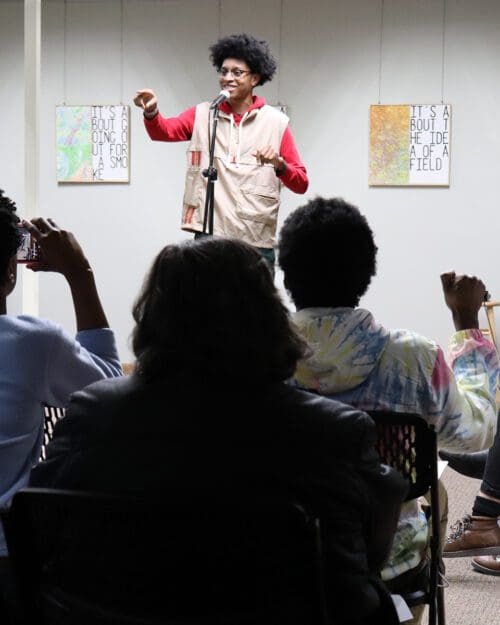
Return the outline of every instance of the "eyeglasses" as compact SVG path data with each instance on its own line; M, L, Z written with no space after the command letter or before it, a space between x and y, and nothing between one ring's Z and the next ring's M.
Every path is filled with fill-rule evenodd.
M251 73L251 71L249 70L244 70L237 68L230 69L222 67L217 70L218 74L224 77L230 73L233 77L238 78L247 73Z

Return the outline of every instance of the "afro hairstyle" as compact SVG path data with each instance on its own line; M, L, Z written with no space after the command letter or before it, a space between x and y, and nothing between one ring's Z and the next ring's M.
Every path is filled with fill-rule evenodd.
M298 308L317 307L355 307L368 288L372 278L376 273L376 261L377 247L374 241L373 233L366 219L356 207L340 198L326 199L318 196L294 211L287 217L281 229L279 239L279 262L284 274L284 284Z
M267 41L257 39L251 35L243 33L223 37L210 47L210 59L214 67L218 70L222 67L224 60L228 58L243 60L248 66L252 72L261 76L258 85L263 85L272 79L277 69L277 63L271 52Z

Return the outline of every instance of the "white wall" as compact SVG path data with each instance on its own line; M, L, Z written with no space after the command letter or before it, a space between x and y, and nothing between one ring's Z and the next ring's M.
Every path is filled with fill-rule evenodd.
M500 98L500 4L495 0L446 0L444 101L452 105L451 183L449 188L368 188L368 106L378 101L380 76L381 103L438 103L442 94L442 2L437 0L384 0L381 64L380 59L381 2L370 0L283 0L283 21L280 0L124 0L123 60L120 54L120 0L67 0L66 54L64 50L64 0L44 0L43 7L41 212L77 233L93 265L109 320L117 332L123 361L131 359L127 341L132 327L131 305L153 256L165 243L186 237L179 229L185 144L151 143L142 126L141 112L132 105L135 89L150 86L158 92L162 113L172 115L219 92L217 77L208 60L208 47L220 34L247 31L268 40L278 57L281 42L280 75L259 91L273 104L279 100L289 106L292 130L310 175L310 189L305 198L284 190L281 220L295 207L314 195L341 196L359 206L371 222L379 248L379 273L363 302L387 326L413 328L445 344L452 326L440 292L439 272L450 269L482 276L495 300L500 298L500 276L497 271L498 210L497 189L500 167L500 134L493 122ZM55 105L60 104L119 103L131 104L131 183L127 185L57 185L55 168ZM23 2L0 1L0 74L3 94L0 100L0 187L23 204L23 108ZM73 330L72 308L66 286L59 276L45 275L40 278L40 312ZM8 303L10 312L19 312L19 297Z
M23 127L24 113L24 96L23 87L24 73L23 56L24 52L23 37L24 20L22 6L19 2L4 2L0 1L0 159L0 187L11 197L16 200L20 209L23 205L24 195L24 131ZM18 287L9 298L9 310L13 312L20 310L22 294L21 288L22 272L20 272Z

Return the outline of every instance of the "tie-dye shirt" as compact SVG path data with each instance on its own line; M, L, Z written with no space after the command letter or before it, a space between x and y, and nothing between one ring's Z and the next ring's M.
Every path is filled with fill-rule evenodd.
M493 441L496 425L496 409L495 396L499 365L496 349L477 329L458 331L451 337L447 361L441 348L434 342L409 330L388 330L376 322L370 312L362 309L342 308L308 308L294 314L294 322L311 349L311 355L299 363L292 384L311 390L365 410L385 410L419 413L437 428L439 447L454 451L474 451L488 448ZM427 543L428 533L426 518L417 501L404 503L392 551L388 563L382 572L383 579L391 579L420 564Z

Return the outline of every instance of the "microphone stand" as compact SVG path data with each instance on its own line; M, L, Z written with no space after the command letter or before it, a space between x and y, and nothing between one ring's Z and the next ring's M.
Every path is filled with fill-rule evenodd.
M203 233L213 235L214 207L214 184L217 179L217 169L213 166L214 158L214 154L215 142L219 112L219 108L218 106L213 109L212 126L212 131L210 139L209 160L209 164L207 168L202 171L202 175L207 179L207 188L205 200L203 228Z

